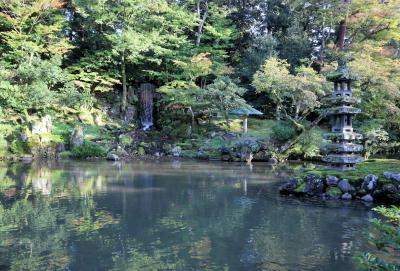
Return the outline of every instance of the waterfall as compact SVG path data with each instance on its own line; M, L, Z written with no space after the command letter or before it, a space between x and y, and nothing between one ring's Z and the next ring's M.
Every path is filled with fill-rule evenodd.
M156 87L152 84L148 83L142 83L139 90L140 96L140 119L143 130L146 130L153 126L153 99L155 88Z

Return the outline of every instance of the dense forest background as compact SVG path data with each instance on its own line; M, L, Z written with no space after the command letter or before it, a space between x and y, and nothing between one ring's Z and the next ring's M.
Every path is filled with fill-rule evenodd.
M138 121L138 98L135 91L142 83L152 83L157 87L156 122L157 137L192 138L213 126L220 117L224 120L219 127L230 126L229 113L234 108L250 105L264 113L263 119L276 120L270 126L275 136L274 145L283 145L283 150L295 146L288 142L319 124L323 129L325 124L318 119L323 111L323 98L330 94L332 85L324 78L336 69L338 58L344 58L351 73L358 79L355 84L355 95L361 99L362 115L357 118L356 127L365 134L367 148L396 150L400 141L400 1L366 0L342 1L312 0L307 1L253 0L117 0L0 0L0 130L3 153L26 152L27 147L20 142L20 135L32 120L47 115L52 116L55 127L52 141L66 139L65 131L80 123L101 127L107 122L127 131L141 127ZM315 154L315 147L304 141L298 152L303 156ZM318 135L306 135L307 141L319 141ZM123 144L130 145L129 139L122 140ZM258 130L269 128L261 125ZM105 138L94 138L99 142Z

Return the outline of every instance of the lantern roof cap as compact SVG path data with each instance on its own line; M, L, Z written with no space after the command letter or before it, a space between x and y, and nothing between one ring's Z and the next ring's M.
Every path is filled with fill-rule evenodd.
M328 74L326 77L328 81L336 82L341 81L350 81L357 80L357 76L353 73L350 71L349 71L345 65L340 65L337 70L334 71L329 73Z

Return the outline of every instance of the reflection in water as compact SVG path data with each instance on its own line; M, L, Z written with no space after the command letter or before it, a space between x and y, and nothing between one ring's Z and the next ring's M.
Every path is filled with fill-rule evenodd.
M321 202L278 196L277 188L284 178L288 178L293 170L302 166L278 167L272 168L262 164L245 165L241 164L173 161L148 163L64 162L47 165L0 164L0 269L23 270L226 270L357 270L351 257L366 244L361 230L365 225L371 214L365 206L353 203Z

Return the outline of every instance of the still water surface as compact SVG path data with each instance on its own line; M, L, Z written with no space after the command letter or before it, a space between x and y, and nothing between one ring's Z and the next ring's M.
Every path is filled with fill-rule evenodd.
M120 163L98 162L62 162L44 165L5 164L0 164L0 270L272 270L357 270L353 257L367 244L363 233L372 214L365 205L352 203L320 202L279 196L277 190L279 185L301 166L288 166L276 168L262 164L247 165L230 163L184 162L172 161L168 162L138 162Z

